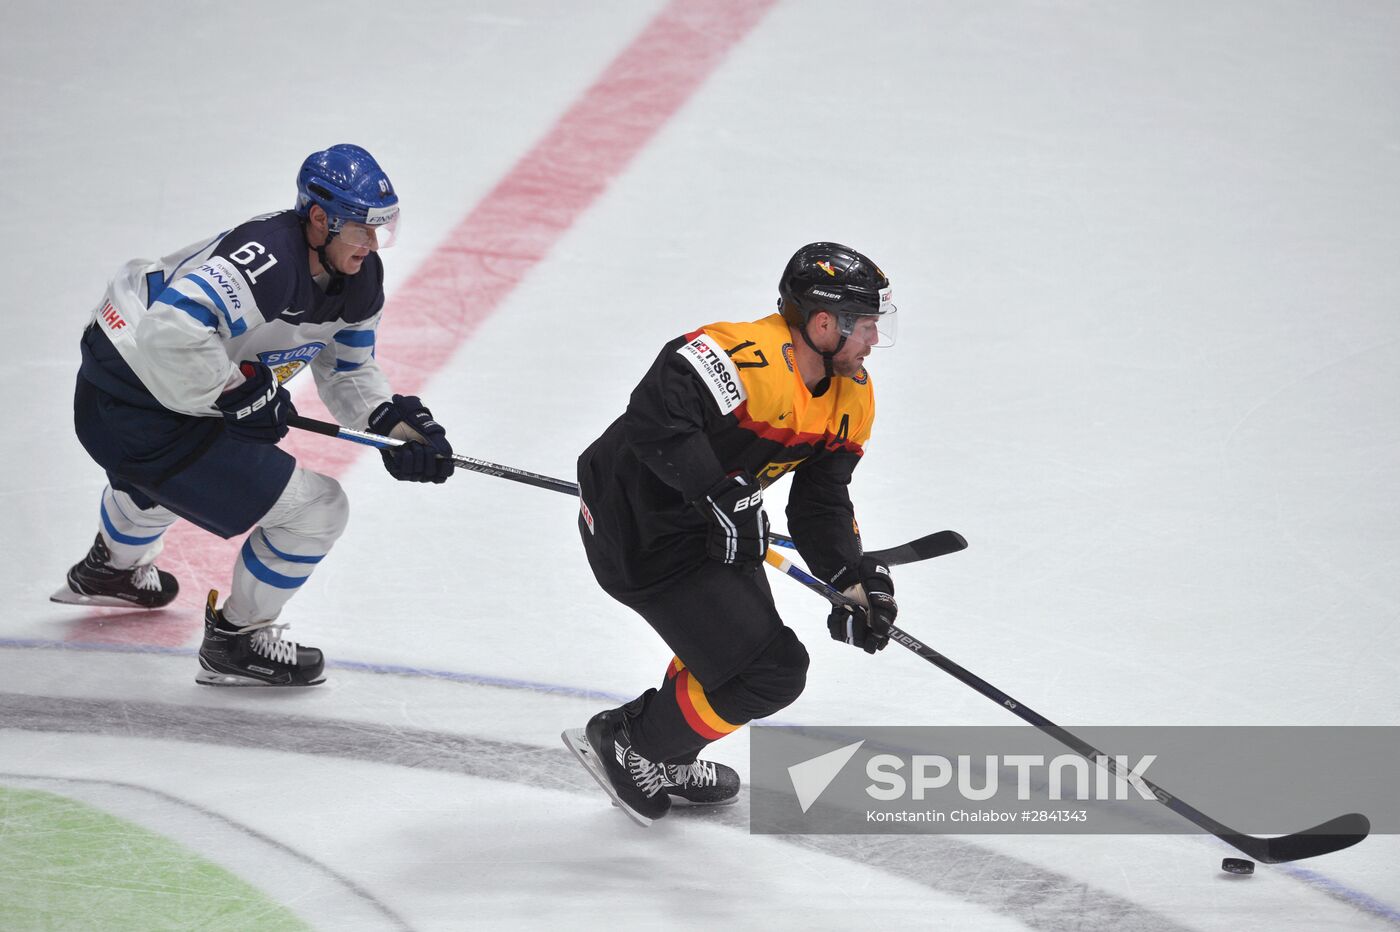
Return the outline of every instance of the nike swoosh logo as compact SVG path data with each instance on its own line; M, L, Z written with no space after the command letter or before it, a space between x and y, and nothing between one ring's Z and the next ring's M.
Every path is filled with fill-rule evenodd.
M304 310L295 311L290 308L283 310L279 316L288 317L294 317L301 316L307 312Z

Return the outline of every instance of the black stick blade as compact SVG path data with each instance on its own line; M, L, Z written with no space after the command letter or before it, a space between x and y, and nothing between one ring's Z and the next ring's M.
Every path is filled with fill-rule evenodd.
M892 548L871 552L867 555L891 565L901 565L916 562L950 554L966 549L969 543L960 533L950 530L943 530Z
M1285 836L1267 839L1267 856L1261 859L1269 863L1281 863L1314 857L1351 847L1366 838L1369 833L1371 826L1367 817L1359 813L1350 813L1333 819L1305 831Z
M1369 820L1363 814L1351 813L1333 819L1308 829L1285 836L1262 838L1246 835L1219 835L1226 841L1256 860L1266 863L1285 863L1320 856L1353 846L1366 838L1371 828Z

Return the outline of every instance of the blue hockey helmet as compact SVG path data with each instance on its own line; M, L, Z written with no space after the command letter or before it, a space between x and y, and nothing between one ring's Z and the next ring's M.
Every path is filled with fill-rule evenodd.
M307 156L298 173L296 212L303 217L308 217L313 204L321 207L327 214L331 235L341 234L348 242L373 248L384 248L392 244L396 231L399 212L398 197L387 175L368 151L356 145L338 144Z

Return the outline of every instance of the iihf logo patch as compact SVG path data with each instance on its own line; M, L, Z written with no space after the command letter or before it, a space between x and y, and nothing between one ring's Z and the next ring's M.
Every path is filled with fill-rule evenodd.
M869 381L869 376L867 370L862 366L858 373L853 378L854 382L859 385L866 385Z
M785 343L782 348L782 355L786 365L790 372L795 372L795 349L793 343Z

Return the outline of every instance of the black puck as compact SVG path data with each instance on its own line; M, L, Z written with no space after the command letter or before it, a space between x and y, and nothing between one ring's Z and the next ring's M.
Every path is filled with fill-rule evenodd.
M1254 862L1246 859L1232 858L1223 858L1221 866L1224 871L1235 874L1246 875L1253 874L1255 869Z

